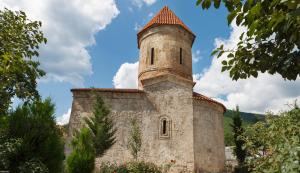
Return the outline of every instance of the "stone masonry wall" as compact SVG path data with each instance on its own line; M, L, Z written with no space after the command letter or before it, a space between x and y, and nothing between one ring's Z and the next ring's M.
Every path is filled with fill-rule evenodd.
M159 164L166 163L164 164L170 163L172 159L176 163L172 167L171 172L175 173L186 172L193 172L194 168L194 164L193 137L193 129L192 86L188 87L179 85L168 81L163 81L158 83L150 85L146 85L144 89L147 94L147 96L156 109L156 113L152 115L158 119L162 116L167 116L171 121L171 137L168 139L159 139L157 130L158 122L154 121L153 127L157 127L153 129L154 134L152 141L153 139L153 143L149 147L149 153L152 161Z
M205 172L214 173L218 173L223 172L225 164L225 151L224 140L223 117L223 108L208 103L204 101L194 100L194 139L195 161L195 165L196 173L207 173Z
M140 123L142 118L142 117L147 118L154 109L150 102L148 101L143 92L139 93L125 93L103 92L92 92L94 93L83 91L77 91L73 93L73 102L70 123L69 131L71 136L74 129L80 129L84 125L83 121L83 117L87 117L91 116L94 102L93 98L95 94L100 96L104 100L105 104L111 111L110 115L112 118L114 123L117 130L116 136L117 142L106 154L101 160L97 159L96 167L103 161L115 162L121 164L127 162L132 158L127 146L128 142L128 136L130 128L130 122L132 118L136 118Z
M102 92L92 92L101 96L111 111L111 115L118 130L116 134L117 142L103 157L96 160L96 166L99 167L102 162L108 162L123 164L133 159L128 148L128 141L130 128L130 122L132 118L136 118L140 124L142 135L142 149L139 155L139 159L160 165L164 165L168 164L172 165L171 169L171 173L189 172L193 172L194 167L193 142L193 122L192 93L191 88L182 87L166 81L146 87L144 92L138 93L124 93ZM70 123L70 136L74 129L80 129L83 124L83 117L87 117L91 115L93 102L91 92L81 91L73 91L73 102ZM171 135L169 139L161 139L159 136L159 121L162 116L171 118Z
M190 80L192 81L192 54L191 49L194 38L194 36L179 26L173 25L163 25L151 28L144 32L140 39L140 45L139 72L139 88L142 88L141 80L151 77L155 77L162 74L166 72L172 73ZM152 66L150 62L151 50L154 47L154 63ZM184 63L180 64L180 48L182 48L182 54L183 62Z

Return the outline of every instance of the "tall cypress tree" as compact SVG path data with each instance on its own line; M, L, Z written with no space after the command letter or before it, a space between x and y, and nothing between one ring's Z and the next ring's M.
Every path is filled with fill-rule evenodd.
M93 116L90 118L85 118L85 121L90 129L94 137L93 138L96 154L96 155L100 157L104 155L106 151L110 148L115 144L116 140L115 136L116 130L114 127L113 121L109 115L110 111L109 110L105 105L101 97L97 95L96 100L94 107Z
M240 167L243 166L246 156L246 150L242 148L245 143L245 141L239 137L243 134L244 130L242 126L242 121L239 109L239 107L237 106L233 116L232 118L233 122L231 125L234 135L234 141L235 145L234 152L236 156Z

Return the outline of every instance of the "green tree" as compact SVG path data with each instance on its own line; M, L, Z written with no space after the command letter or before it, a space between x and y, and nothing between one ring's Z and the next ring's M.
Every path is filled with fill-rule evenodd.
M115 136L116 130L109 114L110 112L108 108L105 105L101 97L97 95L96 100L96 101L94 105L93 116L89 118L85 118L85 121L90 129L93 135L93 139L96 153L97 154L95 155L100 157L104 155L106 151L110 148L115 144L116 140Z
M49 170L44 163L43 163L38 159L32 159L28 161L27 161L21 165L19 167L18 172L21 173L49 173Z
M37 84L36 79L46 74L38 68L39 62L33 59L34 58L39 56L38 50L41 43L47 43L40 28L43 25L38 21L30 21L24 12L20 11L13 11L6 9L0 11L0 99L0 117L6 114L12 98L16 97L24 101L31 101L39 97L38 91L36 89Z
M212 55L218 54L219 58L224 52L228 53L226 60L222 61L223 66L222 71L230 71L230 77L234 80L249 78L250 76L257 77L259 72L272 74L279 73L284 79L295 80L300 76L300 0L222 0L222 1L229 13L227 17L228 24L235 22L239 26L247 27L247 31L241 34L239 38L239 42L234 50L226 50L223 45L212 52ZM203 9L208 9L213 3L215 8L220 8L221 0L197 0L197 5L201 5Z
M232 118L233 122L231 125L233 134L235 147L234 148L234 154L236 155L239 165L237 169L236 168L236 172L245 172L244 163L246 156L246 151L243 147L243 146L245 143L245 141L240 137L244 132L242 121L239 109L239 107L237 106L233 116Z
M140 128L136 119L135 118L131 120L130 125L131 123L131 128L129 138L129 148L131 152L131 153L135 160L137 160L138 156L138 153L141 149L142 143L141 132Z
M0 147L4 148L2 152L3 161L0 165L0 169L8 170L13 173L16 172L31 172L36 169L39 172L50 172L57 173L62 172L64 156L64 144L58 128L55 121L54 112L54 106L49 98L43 101L37 101L19 106L12 112L8 116L8 127L6 133L2 135Z
M22 144L22 139L8 139L6 135L1 134L0 139L0 170L5 171L5 170L9 170L10 166L10 160L12 157L17 155L19 149L21 148Z
M90 173L94 170L95 154L95 149L93 141L93 138L90 129L89 129L85 127L81 129L81 131L76 133L75 137L72 141L72 152L69 156L67 160L67 171L70 173Z
M265 121L256 123L255 125L247 127L243 136L243 137L246 142L245 144L249 157L247 157L246 162L253 173L269 172L292 173L296 173L300 172L300 115L300 109L296 107L290 111L282 112L277 116L270 113L267 117Z

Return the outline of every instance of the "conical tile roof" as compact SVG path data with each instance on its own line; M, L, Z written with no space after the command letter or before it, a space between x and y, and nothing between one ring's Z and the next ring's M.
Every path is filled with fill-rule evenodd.
M189 32L193 35L195 36L193 32L176 16L174 12L170 10L167 6L164 6L150 21L150 22L145 25L138 33L138 40L140 36L145 30L146 30L154 26L161 25L178 25L180 26Z

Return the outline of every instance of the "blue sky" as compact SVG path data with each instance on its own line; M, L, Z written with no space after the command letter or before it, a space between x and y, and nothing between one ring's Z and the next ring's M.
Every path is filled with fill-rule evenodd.
M56 116L68 116L68 111L71 107L72 99L71 88L94 87L100 88L125 87L135 87L134 81L136 77L139 52L137 45L136 35L139 29L143 26L162 8L166 5L197 35L192 51L194 60L193 67L194 79L197 83L194 90L216 99L231 108L239 104L242 110L261 113L270 110L283 109L282 105L300 97L300 84L299 79L294 82L285 82L278 76L262 75L257 79L252 79L236 82L231 81L227 73L220 73L220 65L219 61L209 55L217 45L224 44L229 48L234 47L238 36L245 29L234 25L228 26L226 18L227 12L225 8L204 10L200 7L196 7L196 0L185 1L181 0L93 0L86 1L82 0L42 0L1 0L0 8L7 7L12 9L25 11L30 19L43 21L43 30L48 40L48 45L42 46L40 55L41 68L47 72L47 76L39 81L38 90L44 98L50 96L56 105ZM112 82L115 76L116 82Z

